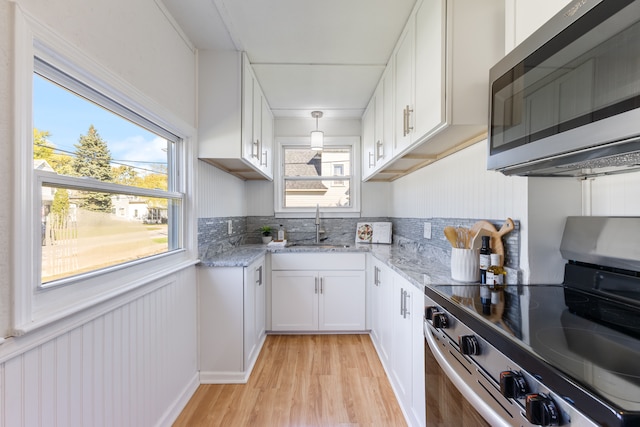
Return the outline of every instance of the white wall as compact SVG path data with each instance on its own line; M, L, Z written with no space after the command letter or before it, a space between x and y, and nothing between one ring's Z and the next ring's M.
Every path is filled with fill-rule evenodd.
M92 59L105 66L181 119L195 127L196 123L196 72L194 51L176 30L160 1L150 0L129 1L125 0L101 1L65 0L16 0L19 7L53 30Z
M245 185L245 181L219 169L203 161L197 161L198 175L198 180L196 201L198 218L222 217L247 216L247 206L249 199ZM273 199L271 199L271 209L273 212Z
M3 352L18 351L17 355L0 360L0 416L0 427L32 426L136 426L171 425L199 384L197 369L196 280L195 267L166 279L157 289L124 305L100 315L88 322L75 326L69 321L69 330L50 339L25 336L15 341L2 344Z
M8 338L0 344L0 426L37 425L141 425L170 424L197 385L197 364L195 267L189 267L170 276L26 334L19 338ZM13 242L11 207L15 191L16 170L12 164L14 145L33 142L15 140L14 117L13 100L15 51L14 46L14 7L66 41L90 61L100 65L116 78L137 89L140 95L158 107L153 111L160 116L175 118L180 124L195 128L196 84L195 53L165 14L160 2L145 0L84 1L80 0L0 0L0 117L0 196L6 203L0 204L0 335L5 338L11 329L9 314L10 294L14 286L31 286L31 283L15 283L11 250Z
M505 0L505 16L506 20L505 45L506 50L509 51L514 47L521 42L564 7L568 5L570 1L564 0Z
M13 110L9 103L12 97L11 64L12 59L13 23L10 2L3 0L0 3L0 118L0 150L3 154L0 158L0 200L6 201L0 204L0 337L5 337L9 332L11 291L10 273L11 259L11 222L12 218L11 211L13 204L6 202L12 200L13 171L12 158L13 158L12 137Z
M585 201L584 206L585 214L597 216L640 216L640 173L631 173L598 178L594 180L585 181L584 186Z
M520 218L526 215L527 196L526 179L519 177L506 177L500 173L486 170L486 140L485 140L393 182L392 187L392 217L405 217L428 218L432 217L504 219L507 217Z

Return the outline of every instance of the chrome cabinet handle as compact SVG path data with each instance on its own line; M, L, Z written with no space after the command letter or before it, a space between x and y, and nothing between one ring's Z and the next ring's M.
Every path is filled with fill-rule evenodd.
M323 294L323 277L320 277L320 294Z
M411 313L410 312L408 309L408 303L407 301L408 299L410 303L410 300L411 296L408 291L405 291L404 294L405 294L404 301L404 313L403 318L407 318L408 315L409 317Z
M410 113L414 112L410 108L408 104L403 111L404 124L403 122L403 136L407 136L413 128L410 124Z
M269 165L268 164L267 158L268 152L266 151L262 151L263 154L264 164L261 158L260 163L260 165L265 167Z
M374 285L379 286L379 270L377 266L375 266L374 269Z
M314 293L317 294L318 292L318 279L319 278L315 277L315 286Z
M369 166L370 168L375 166L374 153L370 152L369 153Z
M260 286L263 284L263 275L262 277L263 270L262 265L260 265L257 270L259 276L257 282L259 287Z
M404 108L403 111L403 137L407 135L407 108Z
M400 315L404 317L404 291L401 287L400 292Z
M379 160L384 157L384 146L380 140L376 142L376 161Z

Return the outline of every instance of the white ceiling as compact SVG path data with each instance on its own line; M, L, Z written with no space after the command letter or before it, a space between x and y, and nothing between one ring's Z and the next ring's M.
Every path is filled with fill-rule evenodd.
M361 117L416 0L161 0L196 48L201 50L226 49L246 51L269 104L277 117L309 117L312 110L323 110L326 117Z

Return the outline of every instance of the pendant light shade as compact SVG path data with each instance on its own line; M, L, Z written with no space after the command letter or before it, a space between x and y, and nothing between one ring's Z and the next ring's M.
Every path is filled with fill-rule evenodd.
M323 113L320 111L314 111L311 113L312 117L316 119L316 130L311 131L311 140L310 149L320 151L323 149L323 136L324 136L323 132L318 130L318 119L322 117Z

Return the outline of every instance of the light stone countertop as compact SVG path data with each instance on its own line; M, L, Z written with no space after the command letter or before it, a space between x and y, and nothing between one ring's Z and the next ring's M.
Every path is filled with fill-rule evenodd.
M436 259L407 250L395 245L369 244L350 244L347 248L340 245L322 245L316 246L310 245L279 247L269 247L263 244L254 244L252 245L243 245L210 257L206 256L200 260L200 265L207 267L246 267L268 252L275 253L292 253L311 252L328 253L351 252L370 252L376 259L380 260L422 291L424 285L439 284L458 284L451 278L449 265L443 263Z

